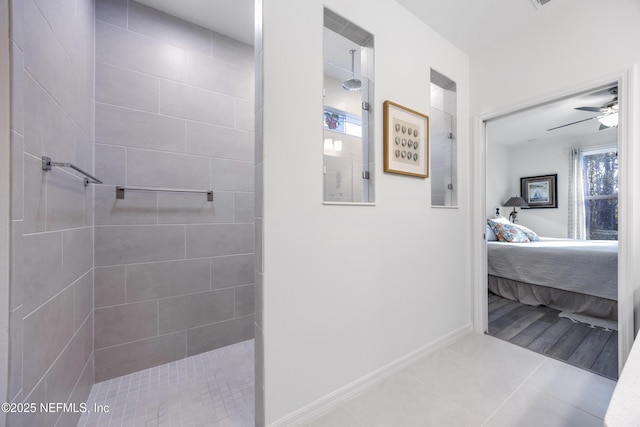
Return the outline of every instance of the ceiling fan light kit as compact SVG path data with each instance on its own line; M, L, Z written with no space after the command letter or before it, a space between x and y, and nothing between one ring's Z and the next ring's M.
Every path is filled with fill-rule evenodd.
M599 107L590 107L588 106L575 108L575 110L601 113L601 115L584 119L547 129L549 131L584 122L591 120L596 119L600 122L600 126L598 130L602 130L618 126L618 90L617 85L608 89L609 93L615 97L611 100Z

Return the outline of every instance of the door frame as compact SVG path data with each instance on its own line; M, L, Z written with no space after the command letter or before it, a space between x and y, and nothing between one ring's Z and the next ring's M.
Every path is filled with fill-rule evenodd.
M636 106L635 96L638 79L638 66L633 66L620 72L574 86L553 94L478 115L472 118L473 143L471 148L472 184L471 228L472 234L472 261L473 311L472 316L475 332L486 333L488 328L487 265L487 253L485 240L486 218L486 162L487 156L486 121L592 90L617 81L620 110L618 133L619 171L619 195L618 204L619 217L618 232L619 236L618 275L618 365L620 373L633 344L636 328L634 324L634 295L640 286L633 264L634 235L634 231L640 232L640 215L634 216L633 203L634 165L640 165L640 161L636 159L640 154L640 150L633 145L637 125L634 121Z

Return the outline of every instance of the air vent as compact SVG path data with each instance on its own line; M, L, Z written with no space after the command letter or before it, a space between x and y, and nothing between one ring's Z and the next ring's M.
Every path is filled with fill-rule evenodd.
M531 0L531 2L534 6L537 9L543 6L552 0Z

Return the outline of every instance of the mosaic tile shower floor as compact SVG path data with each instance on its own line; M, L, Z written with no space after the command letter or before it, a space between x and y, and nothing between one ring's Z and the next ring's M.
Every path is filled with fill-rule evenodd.
M243 342L99 383L94 385L87 402L87 408L93 408L94 404L108 406L109 413L85 413L78 423L78 427L214 427L254 427L254 340Z

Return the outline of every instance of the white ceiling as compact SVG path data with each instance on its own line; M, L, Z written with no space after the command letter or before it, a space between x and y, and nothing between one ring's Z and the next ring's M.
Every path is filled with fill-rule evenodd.
M612 128L599 130L600 124L596 118L601 113L574 110L578 107L600 107L615 98L608 90L616 84L612 85L583 94L560 100L489 121L487 125L487 137L490 142L508 146L527 144L580 139L584 141L607 139L614 141L616 129ZM590 118L590 120L553 130L548 129Z
M456 46L469 54L527 25L535 25L536 20L544 14L553 13L554 1L544 6L534 6L534 0L395 0ZM562 100L505 117L491 122L492 142L507 144L528 143L558 138L576 138L589 134L600 136L612 130L598 131L599 124L596 119L548 132L549 128L591 117L599 114L573 110L579 106L599 106L613 98L605 91L600 93L584 95ZM142 3L251 45L254 41L254 0L136 0ZM337 56L331 58L331 62L346 70L350 70L349 44L337 43ZM356 57L356 69L361 61Z
M136 0L138 2L199 25L240 41L249 45L254 45L254 20L255 0Z
M533 0L396 0L430 27L459 48L469 54L478 49L524 26L532 23L541 14L546 13L546 8L551 8L551 3L541 7L534 6Z

